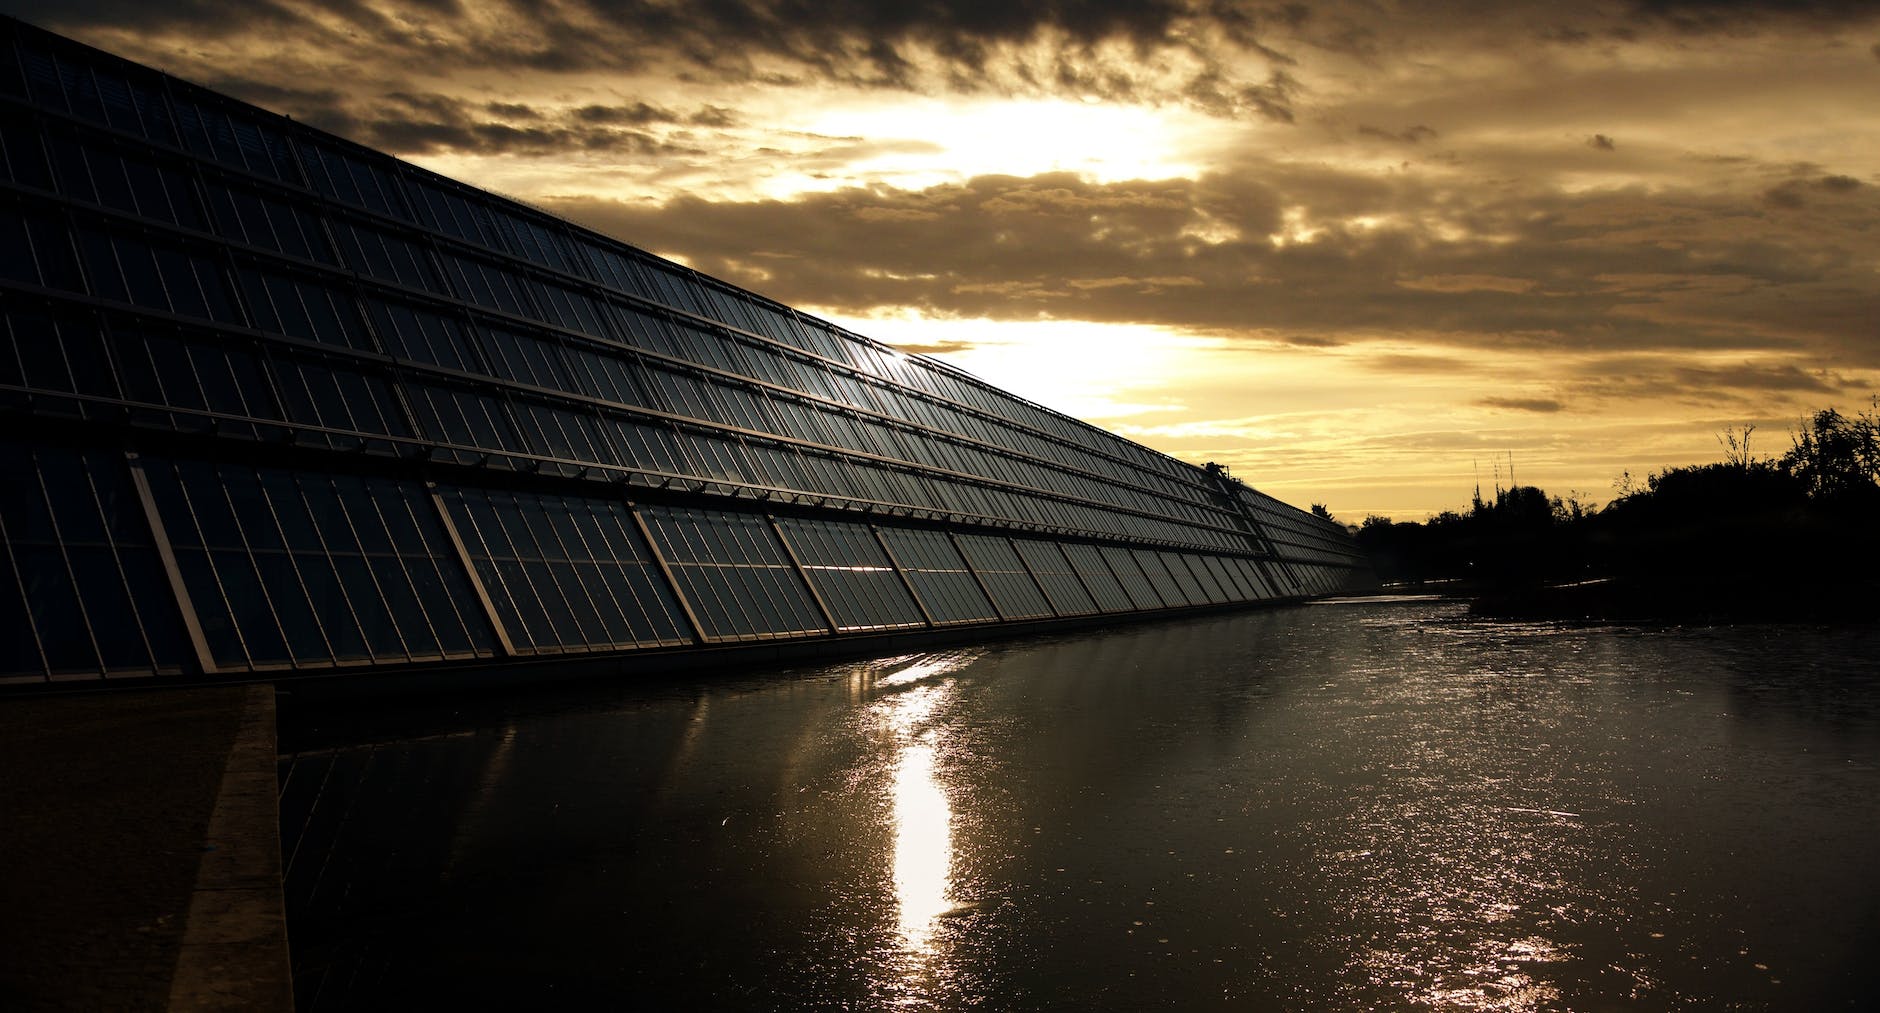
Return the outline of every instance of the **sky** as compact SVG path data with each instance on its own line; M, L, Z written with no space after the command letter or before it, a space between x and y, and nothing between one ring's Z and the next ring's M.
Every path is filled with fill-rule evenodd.
M935 355L1014 392L1192 462L1220 461L1255 486L1297 505L1322 502L1347 523L1378 513L1404 521L1466 506L1472 490L1519 482L1595 503L1610 501L1622 474L1722 459L1719 433L1754 424L1753 454L1779 455L1804 413L1865 408L1880 389L1880 4L1853 2L1402 3L1366 0L1295 4L1180 0L0 0L0 10L539 207L908 350Z

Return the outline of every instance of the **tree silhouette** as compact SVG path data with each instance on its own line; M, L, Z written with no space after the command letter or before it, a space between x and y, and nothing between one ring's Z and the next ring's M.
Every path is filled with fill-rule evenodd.
M1829 407L1804 419L1781 458L1757 458L1750 449L1753 424L1720 433L1723 462L1662 469L1639 482L1627 472L1615 486L1620 495L1603 508L1589 508L1577 493L1563 501L1534 486L1497 487L1491 500L1476 490L1467 513L1446 512L1421 523L1399 523L1374 514L1358 527L1357 538L1383 581L1439 585L1478 595L1477 609L1511 615L1712 621L1718 619L1875 618L1880 608L1880 413L1864 410L1851 417Z

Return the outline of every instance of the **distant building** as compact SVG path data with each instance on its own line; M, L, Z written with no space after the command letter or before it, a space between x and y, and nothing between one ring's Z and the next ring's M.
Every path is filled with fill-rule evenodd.
M942 363L910 355L539 212L10 19L0 24L0 683L193 678L500 665L519 659L613 658L620 666L684 663L700 649L751 643L853 644L855 638L1289 600L1337 591L1359 561L1342 529L1239 484L1003 392Z

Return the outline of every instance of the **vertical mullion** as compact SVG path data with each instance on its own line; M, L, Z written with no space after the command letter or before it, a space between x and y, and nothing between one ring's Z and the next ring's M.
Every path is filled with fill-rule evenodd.
M151 642L148 630L149 623L134 597L128 592L129 581L117 540L105 515L91 461L86 461L81 457L84 462L84 474L94 509L98 510L101 520L106 520L104 543L111 556L118 578L126 588L126 599L130 605L131 617L135 623L144 649L144 656L150 660L150 667L153 672L159 667L154 646ZM99 657L101 671L109 672L101 651ZM84 599L81 591L80 597L81 603Z
M78 576L72 565L67 543L59 524L59 504L54 504L46 488L43 467L34 454L35 467L32 476L32 481L48 511L48 520L52 528L52 541L57 551L72 593L87 640L91 647L98 674L102 676L105 671L105 663L81 588ZM50 678L51 672L49 665L46 673Z
M1062 545L1052 542L1047 542L1063 559L1069 573L1083 589L1094 610L1093 614L1102 614L1105 610L1101 601L1096 595ZM1100 563L1104 562L1100 551L1095 551ZM1128 599L1127 589L1124 589L1125 598ZM1115 578L1112 570L1112 577Z
M935 627L936 624L927 606L917 592L913 583L907 574L906 569L898 559L877 525L869 525L869 531L884 553L929 628Z
M1056 616L1066 615L1059 608L1023 553L1017 549L1016 540L1008 536L1004 540L1018 561L1022 570L1037 589L1047 608Z
M784 553L821 614L829 630L833 634L840 630L833 613L813 581L810 580L798 555L775 515L766 515L767 520L778 541L782 545Z
M444 639L424 602L413 575L414 559L393 536L394 527L387 517L379 496L374 492L368 478L367 497L373 513L385 530L387 542L392 546L391 555L406 584L417 613L424 624L439 656L445 653ZM391 612L393 623L400 631L401 642L406 642L407 656L413 656L404 634L405 624L395 612ZM413 527L422 544L422 528L414 523ZM397 496L399 502L402 506L405 498ZM388 612L392 603L387 596Z
M968 557L955 534L951 530L943 533L953 547L967 572L972 578L999 620L1004 621L1009 619L986 583Z
M566 652L554 613L549 609L544 591L538 587L529 565L532 561L541 564L552 581L553 573L541 544L524 513L521 497L516 492L503 493L514 503L519 529L508 529L501 510L496 507L492 493L491 519L513 551L517 566L516 571L529 596L540 606L547 636L556 653ZM531 634L534 648L538 653L545 649L543 637ZM513 602L517 590L506 580L505 584ZM551 587L555 595L568 604L559 589ZM569 622L573 621L572 608L566 614Z
M630 502L626 504L627 513L647 547L651 559L673 593L691 630L694 643L702 645L707 642L706 631L693 606L665 557L646 522L636 506Z
M500 655L507 657L517 656L515 647L459 532L435 483L427 481L425 485L427 495L459 565L483 610L484 616L496 639Z
M280 512L272 492L258 481L258 486L281 545L281 550L300 590L302 596L306 601L309 614L313 617L315 629L325 647L328 660L337 664L338 653L328 632L326 624L314 609L313 596L307 586L298 555L294 550L280 519ZM292 644L289 644L290 657L298 667L300 659L292 655ZM296 478L292 483L295 494L299 495L299 485ZM317 525L310 512L308 521ZM301 498L303 509L305 505L304 494ZM338 575L336 571L333 577L337 583Z
M346 618L350 619L369 660L377 662L372 644L359 617L358 608L354 603L352 591L347 586L341 570L334 556L327 532L322 529L321 519L326 515L315 507L307 493L307 484L323 477L333 497L334 505L346 521L348 532L353 534L354 545L359 549L359 555L376 592L377 584L356 533L352 532L351 525L337 487L330 476L309 473L295 475L293 484L311 520L314 536L320 547L320 553L333 575L334 587L346 608ZM236 518L239 527L239 516L235 512L231 501L230 511ZM335 651L333 660L337 665L340 661ZM273 612L271 600L269 612ZM285 630L281 630L285 642ZM328 638L330 647L332 638ZM226 485L224 491L226 497Z
M752 554L758 543L753 539L747 543L742 527L726 511L696 510L698 521L691 529L697 538L696 547L700 558L701 574L709 573L712 581L720 582L726 593L716 601L722 616L736 624L732 638L748 640L775 637L779 631L762 628L771 625L754 601L758 592L768 595L770 590L765 577L766 566Z
M215 674L218 670L182 575L163 521L157 509L141 459L136 452L126 451L125 456L132 481L132 486L152 536L158 557L170 586L199 671L204 674Z
M720 512L718 516L723 540L719 545L732 549L721 558L743 560L742 564L730 564L721 573L728 583L735 581L748 592L737 604L740 611L753 626L753 633L760 637L774 637L790 635L800 631L789 628L795 620L782 604L780 594L788 582L777 559L777 536L752 514ZM771 628L757 632L757 623Z
M574 537L582 550L584 561L591 563L605 593L615 612L625 621L626 611L601 569L602 557L589 543L580 521L575 519L572 509L570 523ZM617 649L622 645L613 639L608 627L607 617L602 611L602 603L596 600L583 579L582 560L576 560L569 552L569 564L576 581L590 601L601 627L599 631L604 640L600 641L589 640L590 647L600 643L605 643ZM580 508L598 525L599 519L590 503L582 499ZM637 646L637 641L631 639L631 625L628 624L629 639L628 646ZM613 559L614 566L622 565L618 559ZM564 541L563 547L566 554L569 547Z
M618 505L608 502L602 510L590 505L588 509L601 544L597 547L587 544L587 535L577 524L577 530L590 557L601 574L604 587L620 612L627 629L630 646L639 647L643 643L635 633L629 607L651 626L655 614L647 603L641 602L633 590L634 582L628 578L629 568L645 567L646 563L638 559L622 560L609 544L610 535L618 539L621 547L632 548L632 534L621 525L618 513L612 508ZM604 566L614 566L624 584L617 590ZM622 602L622 592L628 597Z
M7 562L7 574L11 577L22 605L30 601L24 580L21 574L17 554L12 551L12 542L6 528L4 518L0 516L0 551L5 551ZM32 620L29 607L26 619L26 628L32 639L34 651L40 661L39 673L42 679L50 679L50 665L38 627Z
M591 651L600 645L612 645L599 604L595 602L585 583L581 581L579 568L572 552L546 515L551 506L543 497L544 513L541 532L532 534L543 553L543 563L560 596L568 608L569 619L584 648ZM553 541L574 582L573 589L562 586L555 562L547 556L548 539ZM584 629L572 595L577 592L586 601L595 621L601 624L599 629L591 632ZM565 505L565 499L554 507Z
M335 486L337 504L351 534L367 576L379 598L401 650L408 662L414 657L397 615L393 610L391 601L379 579L376 569L372 564L372 556L367 550L359 533L360 521L354 518L343 497L339 497ZM402 570L403 565L391 536L391 530L379 514L376 501L368 484L362 479L363 495L375 518L384 530L386 542L393 544L391 556ZM360 633L364 634L362 622Z
M412 494L399 496L399 505L412 525L425 563L436 573L441 585L447 576L446 550L431 543L426 533L426 526L420 518ZM470 642L470 649L474 654L476 647L470 633L473 621L458 604L455 597L447 593L447 587L439 586L442 600L450 607L451 615ZM431 617L427 607L424 611L439 646L440 654L448 655L438 624L444 616ZM423 597L420 593L420 604L423 608ZM414 593L418 589L414 580Z
M1148 611L1151 610L1135 604L1135 596L1132 592L1129 585L1104 551L1102 546L1096 546L1094 554L1110 573L1123 592L1125 599L1131 603L1131 611ZM1155 600L1160 601L1162 596L1149 583L1148 590ZM1145 584L1148 584L1147 576L1143 573ZM1141 569L1139 564L1137 568L1140 573Z

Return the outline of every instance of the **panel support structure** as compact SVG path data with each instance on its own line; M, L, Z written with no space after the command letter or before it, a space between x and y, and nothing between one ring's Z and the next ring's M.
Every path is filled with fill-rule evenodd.
M149 528L158 557L168 582L195 659L197 669L203 674L215 674L218 669L208 646L205 635L185 583L165 526L157 508L139 455L133 451L126 451L125 456L134 490Z
M997 618L1001 621L1008 619L990 589L967 557L955 534L949 531L945 533L954 550L993 610Z
M435 483L427 481L425 485L429 500L475 595L498 644L499 653L504 657L516 657L516 652L513 643L502 621L460 534Z
M1034 571L1029 562L1019 550L1015 539L1008 537L1004 539L1026 574L1038 591L1047 608L1055 616L1063 616L1067 614L1060 610L1043 583ZM1072 577L1077 577L1072 567ZM1081 578L1078 585L1083 586ZM1089 594L1087 586L1084 593Z
M900 562L877 526L870 525L869 530L883 551L910 597L916 605L928 627L932 628L937 625L927 607L907 574L906 568Z
M627 509L636 529L646 546L650 556L677 601L688 624L695 644L703 644L707 642L705 630L684 591L652 535L649 527L635 506L629 502Z
M839 627L832 612L813 581L809 579L806 570L789 539L775 516L767 514L766 519L788 558L818 609L832 634L839 632Z

